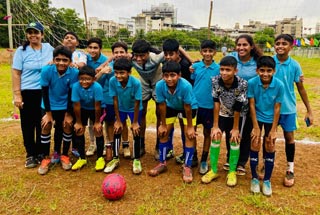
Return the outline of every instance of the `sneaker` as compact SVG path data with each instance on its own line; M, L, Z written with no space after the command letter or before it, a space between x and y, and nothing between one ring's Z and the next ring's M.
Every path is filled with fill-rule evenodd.
M40 175L44 175L49 171L49 167L51 162L49 158L46 158L42 160L41 163L40 167L38 168L38 172Z
M114 158L109 162L108 162L104 170L105 173L110 173L120 165L120 161L119 158Z
M25 162L25 167L28 168L32 168L36 167L38 163L34 157L32 156L29 157L28 156Z
M106 161L111 161L113 158L112 152L112 148L111 145L106 145L104 149L105 149L105 154L104 154L106 157Z
M198 157L197 156L193 156L191 167L197 167L198 165Z
M74 148L73 147L71 151L73 155L74 156L78 158L80 157L80 155L78 151L78 149Z
M96 151L96 144L95 143L91 143L87 151L86 152L86 156L90 156L94 155L94 154Z
M180 164L184 164L185 160L184 154L183 153L175 157L176 161L176 163Z
M183 181L186 183L191 183L193 181L192 170L190 167L184 166L183 167Z
M272 191L271 184L270 180L265 180L267 181L263 181L262 190L262 191L265 196L270 196L272 195Z
M246 170L243 166L239 165L237 168L237 174L238 176L242 176L246 175Z
M142 171L141 161L137 159L134 159L133 164L133 173L136 174L140 174Z
M131 154L129 146L128 147L124 147L123 150L124 158L131 158Z
M167 171L167 167L166 163L159 163L158 165L149 171L148 170L148 175L151 176L157 176L162 173Z
M218 178L220 176L216 173L215 173L211 170L209 171L205 174L205 175L201 177L201 181L206 184L210 183L211 181Z
M155 160L157 160L158 161L160 156L159 153L159 149L155 149L154 156Z
M292 187L294 184L294 173L290 171L288 171L287 170L286 175L284 179L284 186L288 187Z
M166 156L167 160L172 159L170 158L174 158L174 153L172 149L171 149L167 152Z
M232 187L236 186L237 182L237 176L235 171L233 172L229 172L227 176L227 185L231 187Z
M72 166L72 162L71 164L69 156L63 155L61 155L60 159L62 167L64 170L70 170Z
M225 171L229 171L230 167L229 163L225 163L223 166L223 168Z
M105 161L103 157L101 157L97 159L96 162L95 169L96 171L100 171L104 170L105 166Z
M251 185L250 189L253 194L257 194L260 193L260 181L258 179L254 178L251 180Z
M208 171L208 165L206 161L202 161L200 164L199 173L202 175L206 174Z
M60 162L60 155L55 151L52 156L51 159L51 163L56 164Z
M84 159L79 158L76 163L72 166L72 170L76 170L80 169L85 165L87 164L87 160L85 159Z

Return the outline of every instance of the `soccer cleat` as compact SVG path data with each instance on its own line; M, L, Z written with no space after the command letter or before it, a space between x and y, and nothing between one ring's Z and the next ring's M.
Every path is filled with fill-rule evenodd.
M190 167L184 166L183 167L183 181L186 183L191 183L193 181L192 170Z
M174 158L174 153L172 149L168 151L166 155L167 160L172 159L170 158Z
M36 167L38 163L34 157L32 156L29 157L28 156L25 162L25 167L28 168L32 168Z
M73 147L71 151L73 155L74 156L78 158L80 157L80 155L78 151L78 149L74 148Z
M60 157L60 161L63 169L66 170L70 170L72 166L72 162L71 164L69 156L63 155Z
M104 170L105 173L110 173L114 171L114 169L115 169L120 165L120 161L119 158L114 158L109 162L108 162Z
M242 166L239 165L237 168L237 174L238 176L242 176L246 175L246 169Z
M207 184L214 180L215 179L216 179L220 176L216 173L215 173L211 170L209 171L205 174L205 175L201 177L201 181L206 184Z
M229 163L225 163L223 166L223 168L225 171L229 171L230 167Z
M260 193L260 181L258 179L254 178L251 180L251 184L250 189L253 194L257 194Z
M202 161L200 164L199 173L202 175L206 174L208 171L208 165L206 161Z
M95 169L96 171L100 171L104 170L105 166L105 161L103 157L101 157L97 159L96 162Z
M125 159L130 158L131 158L131 154L129 146L128 147L124 147L123 150L124 158L127 158Z
M142 171L141 161L137 159L134 159L133 164L133 173L136 174L140 174Z
M185 160L185 157L183 153L175 157L176 161L176 163L180 164L184 164Z
M237 176L235 171L233 172L229 172L227 176L227 185L231 187L232 187L236 186L237 182Z
M49 172L49 167L51 162L49 158L46 158L42 160L41 163L40 167L38 168L38 172L40 175L44 175L47 174L48 170Z
M94 155L94 154L96 150L96 145L93 141L93 143L91 143L87 151L86 152L86 156L90 156Z
M84 159L79 158L76 163L72 166L72 170L76 170L80 169L85 165L87 164L87 160L85 159Z
M51 158L51 162L52 164L56 164L60 162L60 155L55 151L52 156Z
M288 187L292 187L294 184L294 173L289 171L288 172L287 170L286 175L284 179L284 186Z
M148 175L151 176L157 176L162 173L167 171L167 168L166 163L159 163L157 166L152 169L148 171Z
M270 180L265 180L267 181L263 181L262 189L262 193L266 196L271 196L272 194L272 189Z

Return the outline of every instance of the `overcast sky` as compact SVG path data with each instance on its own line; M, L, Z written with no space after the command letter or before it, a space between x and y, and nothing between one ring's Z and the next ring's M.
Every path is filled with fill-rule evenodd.
M227 27L232 28L237 21L241 26L248 23L251 20L261 21L265 23L274 24L274 21L296 16L303 19L304 27L310 28L314 31L316 23L320 21L320 0L213 0L213 11L212 24L222 27ZM144 9L150 9L152 5L157 5L164 2L175 5L173 6L178 9L178 23L189 24L196 27L207 26L208 22L210 4L210 0L150 0L85 0L87 11L87 17L97 17L101 19L119 21L119 17L132 17L139 13ZM69 8L74 8L80 15L84 19L82 0L52 0L52 6L58 8L62 7Z

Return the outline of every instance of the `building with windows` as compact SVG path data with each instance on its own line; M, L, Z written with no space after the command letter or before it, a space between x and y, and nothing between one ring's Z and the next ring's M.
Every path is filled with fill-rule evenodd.
M302 18L298 19L297 17L292 17L294 18L285 18L282 20L276 21L275 24L275 33L276 35L281 34L290 34L294 37L296 38L300 38L302 37L303 29L303 20Z

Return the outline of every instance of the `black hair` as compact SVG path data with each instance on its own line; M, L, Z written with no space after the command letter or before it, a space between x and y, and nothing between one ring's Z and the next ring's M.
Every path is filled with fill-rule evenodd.
M257 69L259 69L261 67L266 67L270 68L275 69L276 65L276 63L274 59L272 58L274 57L268 56L260 56L262 57L258 58L257 63Z
M207 48L211 49L216 50L216 43L214 41L210 40L205 40L201 42L200 48L203 49Z
M231 66L235 68L237 68L237 61L235 57L231 56L226 56L222 58L220 62L220 66Z
M90 67L85 65L86 66L84 66L79 69L79 73L78 76L84 75L88 75L92 77L95 77L95 73L96 74L94 69Z
M140 40L136 40L133 44L132 47L132 51L135 53L147 53L149 52L151 47L150 43L143 39L138 39Z
M102 40L101 39L96 37L93 37L89 39L87 43L87 45L90 45L92 43L97 43L100 49L102 49Z
M63 38L67 37L65 36L69 34L72 35L77 39L75 40L79 41L79 39L76 33L71 31L67 32L66 32L63 37Z
M180 74L181 70L181 67L179 63L172 61L168 61L164 63L162 67L162 72L165 73L174 72L178 74Z
M277 41L281 39L283 39L288 42L292 45L294 41L294 37L293 39L292 35L288 34L281 34L277 36L274 41L276 42Z
M179 49L179 42L175 39L168 39L163 42L163 46L162 47L163 51L173 51L177 52Z
M132 63L131 60L130 60L126 58L120 58L116 60L115 61L113 67L114 70L124 70L128 72L131 72L132 67Z
M60 45L56 47L53 51L53 58L54 58L60 54L65 56L70 59L71 62L72 60L72 52L69 48L62 45Z
M118 47L122 47L125 51L126 53L128 49L128 48L127 44L124 42L117 42L113 43L113 45L111 47L113 53L114 51L114 49Z
M236 46L240 38L241 39L245 39L250 45L251 46L253 47L251 51L250 52L250 56L252 56L253 57L255 61L260 57L263 55L261 49L256 46L252 37L253 36L251 36L247 34L244 34L240 35L240 36L236 38L235 42Z

